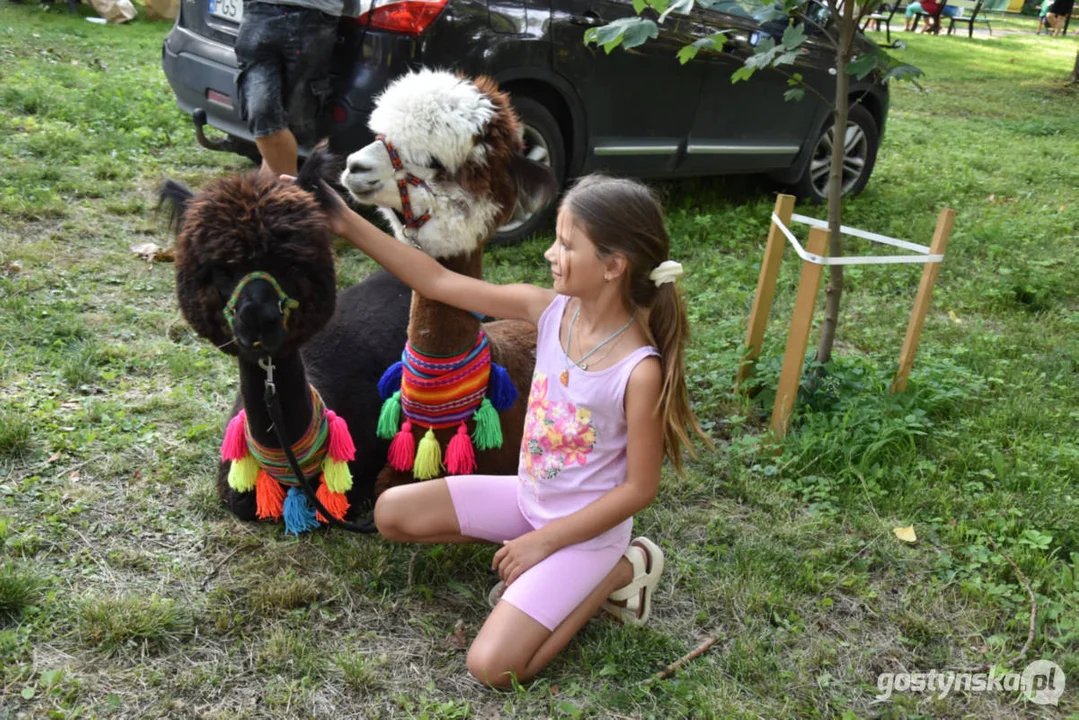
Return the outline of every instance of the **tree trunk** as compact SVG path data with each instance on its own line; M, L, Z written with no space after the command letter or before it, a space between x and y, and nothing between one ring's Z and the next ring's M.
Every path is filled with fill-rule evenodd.
M1076 62L1067 84L1074 84L1079 82L1079 51L1077 51Z
M842 213L843 166L845 157L845 142L849 103L848 99L849 75L844 71L851 58L854 33L854 3L849 0L841 7L842 17L839 23L839 41L836 50L836 93L834 111L832 154L828 188L829 257L838 257L842 255L842 236L840 232ZM843 285L843 265L831 265L829 269L829 281L825 291L825 310L817 356L817 362L824 363L829 361L838 323L838 317Z

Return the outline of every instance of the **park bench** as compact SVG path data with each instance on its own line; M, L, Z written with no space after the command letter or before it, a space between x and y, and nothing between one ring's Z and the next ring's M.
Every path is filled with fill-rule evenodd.
M972 3L968 0L952 0L951 4L960 8L960 15L949 18L948 35L953 33L956 23L966 23L968 27L968 37L972 37L975 23L985 23L991 36L992 34L989 12L999 12L1003 15L1009 5L1009 0L978 0Z
M895 2L889 3L882 3L875 12L866 15L860 28L863 33L871 23L875 23L875 30L880 31L882 22L886 32L886 42L891 44L890 33L890 27L891 21L897 11L903 9L902 4L897 0Z

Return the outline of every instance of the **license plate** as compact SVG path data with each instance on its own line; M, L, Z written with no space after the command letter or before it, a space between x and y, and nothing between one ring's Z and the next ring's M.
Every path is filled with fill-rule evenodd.
M243 4L242 0L209 0L209 14L221 18L237 23L241 23L243 16Z

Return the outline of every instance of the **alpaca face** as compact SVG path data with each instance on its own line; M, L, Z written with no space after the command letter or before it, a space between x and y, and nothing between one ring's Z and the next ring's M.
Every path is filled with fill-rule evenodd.
M507 99L490 79L467 80L446 72L423 70L403 76L388 86L378 100L368 123L372 132L385 136L386 142L378 140L350 155L340 180L357 202L378 206L399 239L412 241L435 258L447 258L476 250L512 214L519 199L528 205L545 203L555 183L548 170L524 165L520 124ZM419 181L406 186L412 214L416 219L428 212L430 219L419 229L405 227L403 199L397 182L411 175ZM390 147L397 153L402 169L395 169Z
M313 196L302 189L256 174L219 179L185 203L176 246L177 295L182 312L195 331L227 353L249 359L291 353L326 324L333 313L336 297L335 274L326 215ZM265 275L248 278L254 271Z

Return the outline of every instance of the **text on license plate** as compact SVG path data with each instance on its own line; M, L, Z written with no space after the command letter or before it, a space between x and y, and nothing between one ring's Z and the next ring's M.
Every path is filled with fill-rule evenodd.
M209 14L218 17L226 19L237 23L241 22L243 15L243 4L242 0L209 0Z

